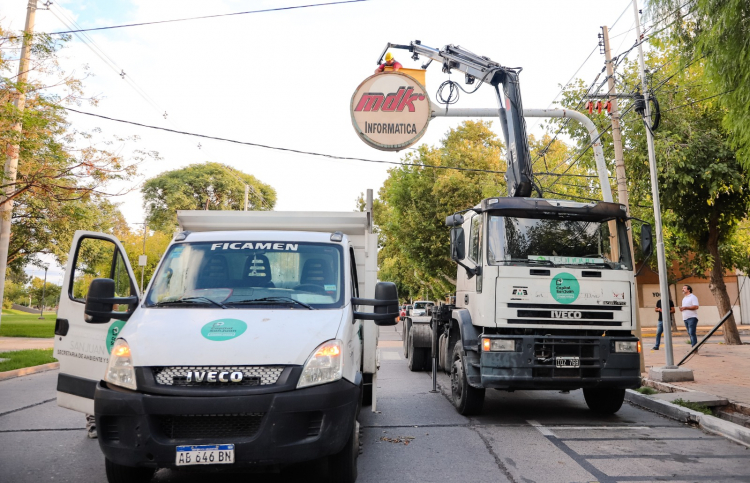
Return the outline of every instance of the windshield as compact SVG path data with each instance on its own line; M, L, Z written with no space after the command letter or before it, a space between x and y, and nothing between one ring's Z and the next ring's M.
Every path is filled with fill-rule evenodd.
M325 308L335 308L343 305L343 252L340 246L332 244L262 241L214 242L184 243L173 245L166 255L146 300L146 306L182 306L236 308L261 308L270 305L296 309Z
M430 303L424 302L416 302L414 305L414 309L424 309L428 306L433 304Z
M627 239L625 224L619 220L614 220L599 222L557 219L539 219L489 216L488 233L488 257L491 264L497 265L520 264L534 266L544 265L551 266L581 266L623 270L631 270L631 259Z

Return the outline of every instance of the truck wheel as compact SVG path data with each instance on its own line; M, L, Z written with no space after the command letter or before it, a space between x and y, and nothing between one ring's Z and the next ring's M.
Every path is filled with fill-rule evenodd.
M485 395L485 389L477 389L469 385L465 374L463 348L461 342L456 342L452 356L451 379L452 401L458 412L463 415L469 415L481 413Z
M410 324L408 324L406 318L403 323L403 330L402 334L403 344L403 352L404 358L409 358L409 344Z
M107 480L110 483L145 483L150 482L156 470L150 468L130 467L117 464L105 458L105 468Z
M609 415L617 412L621 407L623 403L625 394L625 389L611 388L584 388L583 392L585 400L590 410L596 413Z
M415 348L414 346L413 335L410 331L408 341L408 366L411 372L418 372L423 371L426 363L425 360L425 352L424 348Z
M334 483L354 483L357 478L357 460L359 452L359 422L355 420L353 426L352 431L348 440L340 452L329 457L329 472L330 480Z

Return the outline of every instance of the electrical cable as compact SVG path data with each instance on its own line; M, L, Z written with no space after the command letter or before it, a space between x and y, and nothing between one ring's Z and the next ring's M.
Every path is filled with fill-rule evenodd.
M732 89L727 91L700 99L672 108L662 111L662 113L666 113L686 107L688 107L700 102L717 97L718 97L732 92L737 89Z
M94 31L106 30L130 27L158 24L179 22L203 19L233 16L291 10L315 7L338 5L343 4L364 2L369 0L343 0L340 1L316 4L311 4L295 6L274 8L221 14L175 19L128 24L82 29L72 29L67 31L53 32L46 35L58 35ZM0 39L13 39L23 37L21 36L0 37Z

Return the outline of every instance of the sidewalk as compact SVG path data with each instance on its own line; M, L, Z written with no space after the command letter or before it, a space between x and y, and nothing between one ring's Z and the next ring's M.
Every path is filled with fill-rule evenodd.
M728 346L723 344L723 335L714 334L700 349L699 353L690 358L683 366L693 370L695 381L675 383L671 384L688 389L723 397L733 402L750 405L750 334L746 329L740 331L744 345ZM660 351L651 350L655 342L655 330L651 333L644 331L642 344L646 368L666 365L666 353L663 336ZM673 334L674 361L676 365L690 350L687 333L684 329ZM699 341L709 328L697 332Z
M33 349L51 349L54 345L54 338L36 338L14 337L0 337L0 352Z

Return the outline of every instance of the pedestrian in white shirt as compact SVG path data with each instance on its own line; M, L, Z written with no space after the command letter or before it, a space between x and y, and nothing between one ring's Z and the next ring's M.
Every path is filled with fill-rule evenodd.
M694 347L697 343L697 338L696 331L698 320L698 315L697 311L699 307L699 302L696 296L692 292L692 288L688 285L683 285L682 290L684 297L682 301L682 306L678 308L682 313L683 319L689 335L691 344Z

